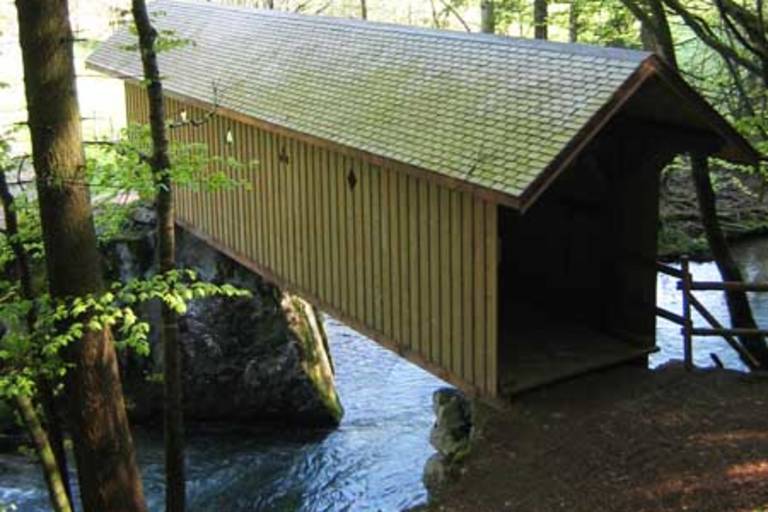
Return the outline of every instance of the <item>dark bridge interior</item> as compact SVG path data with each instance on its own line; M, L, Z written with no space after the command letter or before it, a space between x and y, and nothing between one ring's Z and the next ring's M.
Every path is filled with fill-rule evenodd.
M656 230L658 215L658 182L661 168L675 154L651 131L618 120L599 139L592 142L579 159L560 175L528 211L522 214L506 208L501 208L499 222L501 257L499 272L500 387L503 394L509 394L601 367L631 360L641 360L654 349L654 329Z

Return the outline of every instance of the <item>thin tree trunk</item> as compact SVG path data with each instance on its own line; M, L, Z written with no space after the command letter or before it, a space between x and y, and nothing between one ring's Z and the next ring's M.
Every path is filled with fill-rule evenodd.
M548 39L548 0L534 0L534 37L537 39Z
M716 200L711 181L707 156L692 153L691 158L692 174L697 195L700 213L708 242L722 279L726 281L744 281L741 272L731 253L725 237L717 219ZM744 292L726 291L726 298L732 326L742 328L757 328L747 296ZM761 369L768 369L768 346L762 336L743 336L739 338L742 345L760 364ZM749 366L750 362L744 361Z
M573 43L578 42L579 37L580 21L580 11L581 9L580 0L571 0L569 8L569 42Z
M22 50L28 117L40 210L49 289L53 298L68 298L100 293L103 289L101 258L97 246L88 187L85 182L85 163L82 146L79 106L77 100L72 44L73 40L66 0L17 0L20 45ZM143 491L124 402L115 349L109 328L98 331L87 330L79 341L68 346L63 357L72 364L65 380L82 504L85 512L146 511Z
M495 8L493 0L482 0L480 5L481 11L481 32L491 34L495 33Z
M57 461L47 435L38 418L34 405L28 396L21 395L16 397L17 406L35 445L36 450L42 465L51 504L55 512L71 512L72 510L67 492L64 485Z
M151 23L144 0L133 0L132 5L134 18L138 32L144 75L147 84L152 150L150 163L157 192L156 198L158 251L160 272L167 272L175 269L175 230L173 197L167 131L165 122L163 90L155 47L157 32ZM166 477L166 512L184 512L185 506L184 427L181 364L181 353L178 340L178 321L176 313L163 302L161 318L162 324L161 333L164 350L164 422Z
M360 0L361 17L363 20L367 20L368 18L367 0Z
M60 509L62 503L54 503L54 499L58 500L60 496L58 490L51 487L53 480L60 481L65 493L67 507L71 507L72 499L71 488L69 483L67 463L60 420L55 407L55 398L50 385L43 378L38 381L38 392L47 422L48 432L44 441L55 457L58 477L45 475L49 488L49 492L54 508ZM30 266L28 254L19 236L19 225L13 197L7 182L5 173L0 170L0 200L4 216L6 236L14 256L22 297L28 300L33 300L34 296ZM36 312L33 306L27 314L26 321L28 332L33 333L36 320ZM38 420L33 406L30 412L21 411L24 416L34 415L34 418L30 418L24 423L31 425ZM41 461L47 456L41 451L47 448L36 439L36 445ZM18 401L19 408L26 405ZM43 468L47 473L48 469L43 462ZM29 397L22 398L32 401Z
M61 416L58 401L49 382L42 380L38 382L39 394L39 400L43 410L45 422L45 426L48 433L49 440L56 459L63 484L70 504L74 503L69 476L67 457L64 445L64 420Z

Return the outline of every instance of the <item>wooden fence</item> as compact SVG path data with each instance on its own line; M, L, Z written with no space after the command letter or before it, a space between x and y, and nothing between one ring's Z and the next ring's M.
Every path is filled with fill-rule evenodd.
M751 368L755 368L759 365L752 355L746 351L736 337L741 336L768 336L768 329L740 328L728 328L722 325L694 294L695 291L717 291L768 292L768 283L750 283L727 281L723 282L713 281L695 281L690 271L690 263L688 257L682 257L679 269L663 263L657 263L657 271L677 279L677 288L682 292L682 312L678 314L660 307L656 307L657 315L681 326L681 332L683 340L685 368L689 370L693 368L693 338L697 336L707 337L716 336L722 337L739 355L744 362ZM692 314L694 310L708 323L710 327L695 327Z

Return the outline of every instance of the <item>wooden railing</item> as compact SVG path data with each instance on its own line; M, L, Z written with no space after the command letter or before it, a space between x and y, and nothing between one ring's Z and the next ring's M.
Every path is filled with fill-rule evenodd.
M657 263L657 271L677 279L677 287L682 293L682 313L678 314L657 306L656 311L657 315L681 326L681 332L683 339L685 368L689 370L693 368L693 358L692 349L694 336L718 336L723 338L739 355L744 362L753 369L759 365L754 358L735 337L740 336L768 336L768 329L736 328L726 328L717 319L699 300L692 292L697 291L723 291L768 292L768 283L719 282L713 281L694 281L690 269L690 264L687 257L682 257L679 269L663 263ZM694 310L710 325L706 328L696 327L693 322L692 314Z

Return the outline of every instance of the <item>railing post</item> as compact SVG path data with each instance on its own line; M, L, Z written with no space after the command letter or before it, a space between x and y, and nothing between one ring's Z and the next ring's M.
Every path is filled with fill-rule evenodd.
M689 259L687 255L681 256L681 268L682 276L681 280L682 300L682 314L684 321L681 331L682 331L684 347L684 363L685 369L689 371L693 369L692 338L692 330L693 324L691 316L691 305L690 298L692 278L690 272Z

